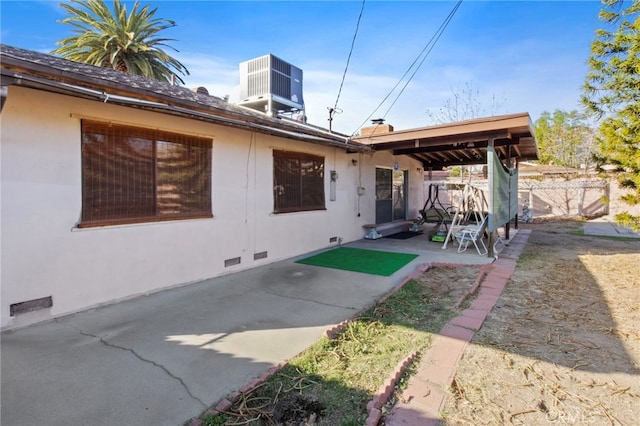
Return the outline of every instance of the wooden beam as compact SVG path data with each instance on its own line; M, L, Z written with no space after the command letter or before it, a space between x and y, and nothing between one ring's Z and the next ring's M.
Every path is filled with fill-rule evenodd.
M507 129L498 131L484 132L479 132L460 135L453 135L425 138L419 138L403 141L402 140L389 142L372 143L370 144L376 151L387 150L414 150L427 148L437 146L452 146L456 144L462 144L486 142L489 138L500 139L510 139L511 135Z

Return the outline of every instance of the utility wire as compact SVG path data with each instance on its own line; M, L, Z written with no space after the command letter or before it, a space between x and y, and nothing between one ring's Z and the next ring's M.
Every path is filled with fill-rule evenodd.
M355 43L364 9L365 3L366 0L362 0L361 7L356 26L355 32L353 36L351 45L346 64L337 96L334 107L330 111L330 116L329 120L331 121L333 112L337 110L339 100L343 86L346 76L350 61L354 48Z
M416 68L411 76L406 82L405 84L383 116L384 119L395 104L424 62L439 40L448 25L460 6L463 0L459 0L454 7L443 23L439 28L436 36L432 37L433 42L428 50Z
M366 124L373 115L387 100L418 62L417 66L389 108L384 115L383 120L395 104L426 59L435 46L435 45L459 8L463 0L458 0L456 4L445 19L438 29L405 72L399 80L389 92L370 114L352 134L353 135L365 124Z

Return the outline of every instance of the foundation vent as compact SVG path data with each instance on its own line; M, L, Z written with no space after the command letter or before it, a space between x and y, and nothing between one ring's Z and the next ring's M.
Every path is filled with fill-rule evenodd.
M238 257L234 258L226 259L224 262L224 266L227 267L228 267L240 264L241 262L241 257Z
M332 238L331 236L329 242L332 243L334 243L338 241L338 237L337 236L333 236Z
M258 260L267 258L268 254L267 250L262 252L254 253L254 260Z
M53 304L52 296L51 296L25 301L13 304L10 305L10 316L14 316L30 312L44 309L51 308Z

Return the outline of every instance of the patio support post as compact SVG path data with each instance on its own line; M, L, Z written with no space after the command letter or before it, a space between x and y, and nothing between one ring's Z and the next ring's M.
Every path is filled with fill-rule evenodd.
M494 240L493 233L495 230L491 230L491 226L496 226L493 222L495 220L494 203L494 191L493 191L495 183L494 173L490 172L488 178L488 208L489 222L488 220L489 227L487 246L488 248L487 253L487 257L494 257L493 238ZM488 147L494 148L494 138L488 138ZM487 156L487 167L489 167L489 156Z
M518 219L519 221L518 209L516 209L516 213L515 217L514 224L515 229L518 229ZM515 197L516 195L516 203L520 204L519 203L519 195L520 193L518 188L516 191ZM515 165L516 169L519 169L519 163L517 159L516 158L516 163Z
M512 176L510 174L509 185L509 217L510 217L511 211L512 199L513 195L511 191L512 186L511 183ZM511 171L511 145L507 145L507 157L506 162L510 171ZM510 224L511 220L510 218L505 225L505 239L508 241L510 238ZM516 194L516 200L517 198L517 192ZM517 221L517 215L516 218Z

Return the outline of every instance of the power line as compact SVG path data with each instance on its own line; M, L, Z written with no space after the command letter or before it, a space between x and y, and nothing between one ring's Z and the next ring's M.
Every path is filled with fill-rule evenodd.
M436 32L431 38L416 58L408 68L399 80L378 105L356 130L351 134L353 135L365 124L366 124L373 115L387 100L414 67L415 65L415 69L398 94L382 118L385 118L395 104L426 59L435 46L435 45L442 35L444 31L461 5L463 0L458 0L456 4L445 19Z
M360 22L362 17L366 0L362 0L360 12L358 17L355 31L352 40L351 45L346 64L343 74L336 100L333 108L329 108L329 125L331 130L331 124L332 118L334 113L338 111L338 103L341 93L346 76L352 54L354 49L355 43L359 29Z
M457 11L463 0L459 0L445 21L441 26L433 43L414 71L390 106L385 113L383 119L390 111L404 91L424 62L429 54L435 46L453 17Z

